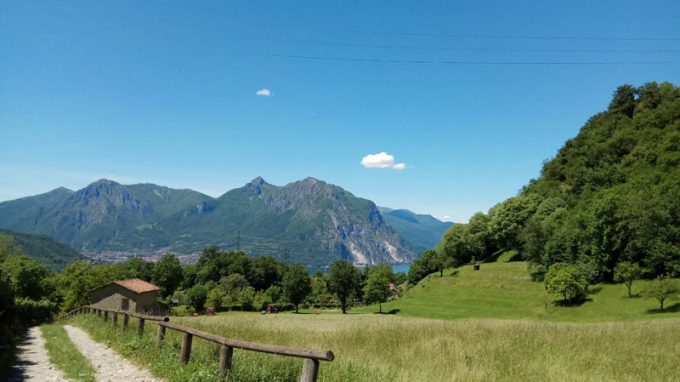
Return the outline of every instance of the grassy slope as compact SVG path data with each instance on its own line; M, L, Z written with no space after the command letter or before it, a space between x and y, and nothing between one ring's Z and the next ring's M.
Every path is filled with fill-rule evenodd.
M591 286L587 301L579 306L565 307L554 304L554 297L544 293L543 283L530 281L525 262L496 263L482 264L480 271L473 271L471 266L462 267L455 270L447 270L441 279L438 274L431 275L409 291L399 300L383 304L383 311L398 310L398 315L446 319L461 318L538 319L556 321L598 321L629 320L680 317L680 304L670 305L669 310L675 311L661 314L656 311L658 307L656 300L637 298L628 298L626 288L620 284L604 284ZM377 305L353 309L354 312L368 313L377 311ZM646 281L636 281L633 285L633 292L639 291Z
M61 370L66 378L76 381L95 382L95 371L90 363L79 351L72 342L62 326L55 324L42 325L41 329L46 342L45 346L48 352L48 356L50 360L57 368Z

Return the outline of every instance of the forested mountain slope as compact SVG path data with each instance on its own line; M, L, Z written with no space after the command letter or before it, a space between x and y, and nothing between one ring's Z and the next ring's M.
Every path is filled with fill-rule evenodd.
M258 177L249 183L215 198L187 189L173 189L152 184L122 185L104 178L78 191L72 191L62 188L40 195L0 203L0 228L36 234L48 235L86 253L97 253L113 251L141 254L171 251L178 253L196 253L211 245L233 250L239 248L255 255L272 255L287 261L298 261L311 265L326 265L342 257L358 264L370 264L382 262L401 263L412 260L424 244L435 245L444 230L422 216L409 224L388 224L377 206L369 200L357 197L340 187L312 178L308 178L282 186L271 185Z
M624 260L640 263L647 278L661 275L680 276L680 88L669 83L650 83L640 87L625 85L617 89L607 110L592 117L582 128L576 137L567 141L555 157L544 164L540 178L531 181L519 194L500 203L487 212L474 215L468 224L453 226L446 234L441 246L459 265L474 258L483 259L501 250L517 250L523 258L531 262L533 271L538 278L554 262L576 263L589 272L592 281L611 280L615 264Z
M64 244L55 241L49 237L40 235L22 234L4 230L0 230L0 247L9 254L20 254L26 256L47 266L54 271L60 271L69 264L77 260L85 259L85 257L70 247Z

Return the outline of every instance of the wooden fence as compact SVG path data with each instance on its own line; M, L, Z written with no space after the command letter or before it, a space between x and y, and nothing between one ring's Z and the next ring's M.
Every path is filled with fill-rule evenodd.
M331 351L295 348L266 344L248 342L233 340L170 322L168 317L164 317L144 315L126 311L104 309L88 306L84 306L65 314L63 318L69 318L78 314L95 314L107 321L110 313L112 326L116 328L119 315L123 317L123 328L128 327L130 317L138 318L137 335L142 336L144 331L145 321L157 321L157 345L161 346L166 335L166 330L170 329L183 333L183 337L180 355L180 362L187 364L190 359L193 337L197 337L220 345L219 368L223 376L227 379L231 368L234 348L244 350L300 358L304 359L302 371L300 378L301 382L316 382L321 361L334 361L334 355Z

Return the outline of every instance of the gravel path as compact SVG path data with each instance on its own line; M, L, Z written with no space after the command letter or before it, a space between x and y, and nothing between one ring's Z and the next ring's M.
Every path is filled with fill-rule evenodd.
M63 374L50 363L45 346L45 341L42 335L40 328L36 326L29 329L25 341L17 348L17 360L12 369L9 381L12 382L29 381L42 382L65 382L68 380L63 377Z
M107 347L92 340L87 333L79 328L69 325L65 325L64 327L72 341L83 355L91 362L96 371L95 379L99 382L117 382L124 381L147 382L163 382L163 380L153 377L149 371L141 369L123 358Z

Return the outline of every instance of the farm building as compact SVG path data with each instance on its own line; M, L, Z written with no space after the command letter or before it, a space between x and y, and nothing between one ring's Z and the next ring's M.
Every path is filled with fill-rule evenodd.
M131 279L114 281L96 288L89 292L89 299L91 306L103 309L120 310L140 313L157 314L164 310L161 305L157 303L156 298L160 288L152 284L140 279Z

